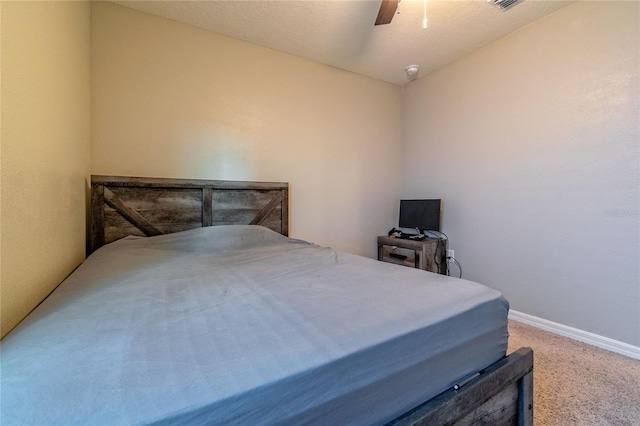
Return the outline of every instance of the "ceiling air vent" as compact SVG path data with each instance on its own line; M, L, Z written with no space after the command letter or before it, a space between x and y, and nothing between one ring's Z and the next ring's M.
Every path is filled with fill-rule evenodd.
M487 2L504 11L508 10L509 9L517 4L518 4L525 0L487 0Z

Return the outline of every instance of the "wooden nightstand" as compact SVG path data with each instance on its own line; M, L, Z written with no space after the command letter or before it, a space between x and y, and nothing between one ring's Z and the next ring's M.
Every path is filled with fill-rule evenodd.
M416 240L393 238L386 236L378 236L378 260L441 274L446 275L446 260L447 241L434 238L427 238L423 240Z

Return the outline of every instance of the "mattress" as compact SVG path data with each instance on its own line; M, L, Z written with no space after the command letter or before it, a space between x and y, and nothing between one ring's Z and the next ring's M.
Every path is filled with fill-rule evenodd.
M508 302L497 292L480 284L351 255L286 237L259 226L219 226L148 238L128 237L98 249L1 343L1 421L2 425L27 424L68 425L191 424L383 424L445 390L464 377L482 369L506 355Z

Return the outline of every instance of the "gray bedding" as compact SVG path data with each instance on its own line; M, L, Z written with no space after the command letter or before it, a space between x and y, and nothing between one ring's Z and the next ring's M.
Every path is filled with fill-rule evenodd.
M2 342L0 420L3 425L245 424L382 424L452 386L455 382L503 357L506 351L508 302L497 292L479 284L350 255L289 238L255 225L204 228L150 238L128 237L97 250Z

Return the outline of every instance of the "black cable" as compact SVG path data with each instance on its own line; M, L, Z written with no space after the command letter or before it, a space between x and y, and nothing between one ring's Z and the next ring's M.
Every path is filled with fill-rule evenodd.
M462 269L460 264L455 258L451 257L450 257L446 259L450 259L458 265L460 273L459 276L460 279L462 276Z
M444 233L440 231L434 230L432 230L426 229L425 232L431 232L440 234L445 236L445 239L449 240L448 236Z

